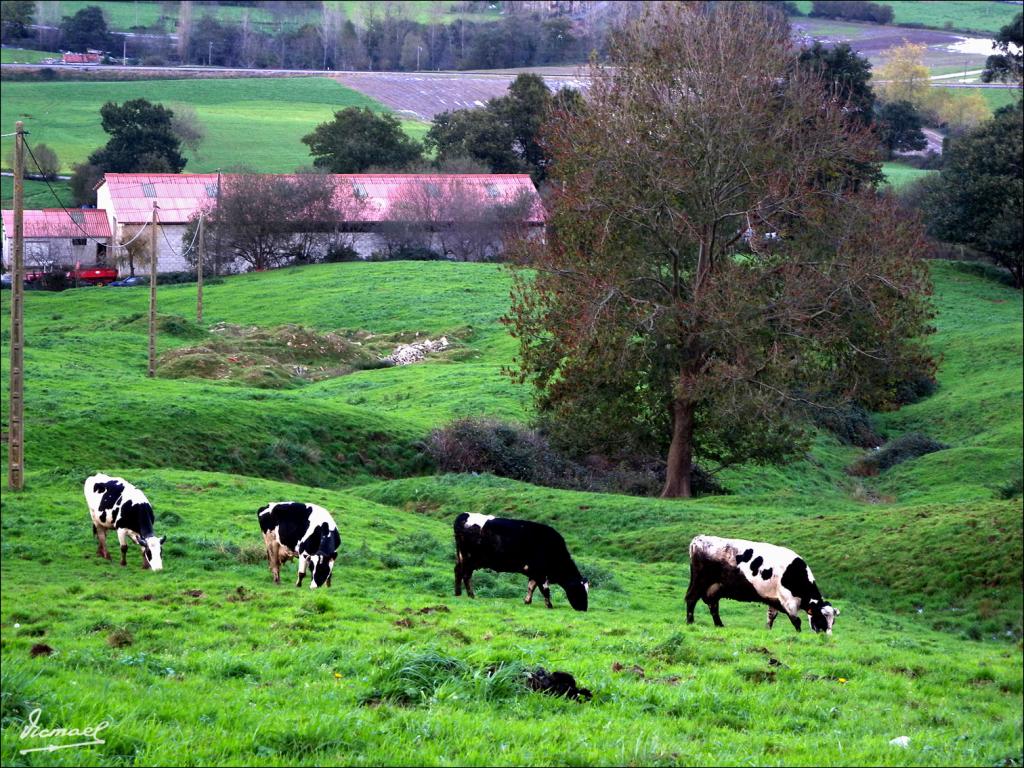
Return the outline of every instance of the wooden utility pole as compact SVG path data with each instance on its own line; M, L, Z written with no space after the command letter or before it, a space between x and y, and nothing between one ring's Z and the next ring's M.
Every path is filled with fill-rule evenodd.
M13 191L13 238L11 302L10 361L8 460L8 487L19 492L24 486L24 431L23 408L24 385L23 356L24 348L23 323L24 247L24 190L23 186L24 168L24 130L22 121L16 121Z
M203 266L206 256L205 238L204 217L200 216L198 224L198 242L199 248L197 262L197 324L201 325L203 320Z
M151 226L150 241L150 279L149 325L148 374L151 378L155 376L156 360L157 288L157 237L158 205L154 200Z

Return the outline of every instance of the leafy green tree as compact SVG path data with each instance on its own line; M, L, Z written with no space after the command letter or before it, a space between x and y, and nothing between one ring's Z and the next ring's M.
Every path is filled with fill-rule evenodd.
M133 99L120 105L109 101L101 107L102 127L110 136L107 144L90 155L88 162L106 172L159 172L180 173L187 161L180 153L180 139L174 134L173 111L144 99Z
M98 6L88 6L81 9L70 17L64 17L61 26L64 47L71 51L82 52L91 49L106 51L112 47L113 39L109 32L103 12Z
M371 166L399 170L422 159L422 146L404 133L398 120L391 114L377 114L367 108L349 107L335 113L333 121L318 125L313 132L302 138L302 142L308 145L314 158L314 165L334 173L361 173Z
M594 65L585 109L553 114L545 128L552 153L548 240L522 242L507 324L519 342L516 378L534 384L537 407L559 443L582 453L597 451L617 459L660 452L667 460L664 497L690 496L693 457L722 466L742 462L778 463L801 453L808 445L796 412L803 401L834 396L876 407L891 402L897 384L916 366L930 367L928 355L914 339L928 326L927 275L919 258L924 232L901 216L894 202L866 188L857 193L839 179L825 187L820 180L835 166L870 160L876 143L869 130L852 125L816 76L795 64L790 31L775 10L748 3L666 4L617 38L608 65Z
M425 140L427 147L435 149L439 162L459 157L468 157L484 163L495 173L529 172L536 183L546 178L548 160L540 138L540 128L554 104L577 103L570 88L553 95L539 75L520 73L509 87L507 95L489 100L484 108L446 112L436 116Z
M4 40L11 39L19 39L28 36L28 27L34 23L35 13L35 3L27 0L3 0L0 4L0 20L2 20Z
M803 49L800 53L799 60L800 64L819 74L835 91L836 96L846 105L848 116L866 125L874 121L875 93L870 83L871 77L871 64L868 59L856 53L848 43L840 43L828 48L819 41L815 41L812 46Z
M903 101L882 104L876 120L880 142L885 149L888 157L892 157L893 153L899 151L915 151L923 149L928 145L922 130L922 121L919 113L910 102Z
M1022 85L1022 69L1024 69L1024 13L1019 13L1013 21L1001 28L995 40L995 45L1001 52L988 57L981 77L983 82L989 83L994 81L1015 82Z
M1024 212L1024 111L1020 100L1016 104L1001 108L993 119L958 138L951 139L946 150L943 168L937 179L929 179L923 209L930 232L941 239L970 246L984 253L996 263L1009 270L1018 289L1024 284L1024 237L1021 224Z

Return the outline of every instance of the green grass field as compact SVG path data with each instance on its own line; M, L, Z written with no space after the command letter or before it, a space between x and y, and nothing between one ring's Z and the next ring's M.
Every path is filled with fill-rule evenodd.
M177 22L177 7L157 2L127 2L111 0L66 0L60 3L61 14L69 16L90 5L102 7L111 30L128 30L135 26L149 27L162 23L165 29L173 31ZM321 17L320 11L304 7L292 7L277 17L267 8L197 3L193 6L193 19L209 14L222 21L240 21L247 11L251 22L265 27L294 26L318 22ZM392 4L389 12L422 23L447 23L459 18L490 20L500 18L496 9L480 12L466 12L453 7L455 3L426 0L413 0ZM381 5L360 0L328 0L329 5L340 10L347 19L351 19L361 26L368 14L382 14Z
M68 208L75 205L67 182L58 180L49 182L49 188L45 182L32 180L25 180L24 185L24 207L29 210L60 207L61 203ZM0 209L13 209L13 177L3 175L0 179ZM60 203L53 196L56 191Z
M915 181L936 172L917 168L898 162L887 162L882 164L882 171L886 178L886 183L893 188L898 190Z
M1021 497L1004 499L1003 487L1021 476L1022 294L953 263L934 263L939 390L926 400L876 419L885 435L924 431L952 446L870 478L852 478L842 470L862 453L821 434L806 459L784 468L731 468L722 479L732 494L679 502L554 490L487 476L433 475L415 446L429 429L461 414L529 419L527 393L499 374L516 349L496 320L507 306L508 276L494 265L403 262L324 265L233 277L205 289L206 321L273 326L296 321L312 328L459 333L465 348L450 360L362 372L289 390L262 390L198 379L146 379L145 290L96 288L26 295L26 491L1 496L3 764L716 765L1018 765L1023 758ZM724 629L715 630L703 604L692 627L683 624L687 542L700 531L787 543L808 559L822 588L842 611L832 638L795 632L785 621L766 631L762 606L723 602ZM557 587L554 610L522 605L525 578L478 572L476 601L452 597L451 519L464 510L538 519L557 525L593 586L590 612L574 613ZM315 592L290 586L294 563L272 585L254 512L263 504L290 497L332 509L344 539L332 588ZM99 469L128 477L146 491L156 508L158 533L166 535L164 572L143 572L133 549L126 570L96 558L81 487L84 477ZM47 741L20 737L28 713L38 706L42 727L83 727L106 721L102 746L18 755ZM588 704L528 693L518 682L524 667L570 670L595 696ZM160 288L160 313L194 318L194 285ZM198 343L208 331L186 320L165 324L160 350ZM0 373L7 382L9 322L4 291Z
M61 53L4 47L0 49L0 63L24 63L28 64L40 62L50 58L60 59Z
M333 116L333 112L352 105L387 111L379 102L326 78L253 78L249 79L206 79L112 82L2 82L5 120L23 119L34 143L46 143L56 151L66 172L74 162L82 162L109 137L102 131L99 110L106 101L122 102L134 98L145 98L173 109L176 104L190 104L207 130L206 140L196 156L190 156L186 172L204 172L243 164L264 172L290 172L313 161L300 138ZM414 138L422 138L429 126L419 121L403 120L403 126ZM4 138L0 147L0 157L6 157L14 138Z
M894 14L893 24L910 24L939 29L948 29L994 35L1021 11L1020 4L1000 2L992 0L887 0L882 4L892 6ZM796 0L796 5L803 14L809 13L812 6L811 0Z

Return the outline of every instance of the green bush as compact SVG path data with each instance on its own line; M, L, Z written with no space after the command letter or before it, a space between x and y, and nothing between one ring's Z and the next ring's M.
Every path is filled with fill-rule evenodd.
M901 463L930 453L940 451L950 447L920 433L915 432L903 435L887 443L858 461L849 470L850 474L861 476L868 476L875 475Z

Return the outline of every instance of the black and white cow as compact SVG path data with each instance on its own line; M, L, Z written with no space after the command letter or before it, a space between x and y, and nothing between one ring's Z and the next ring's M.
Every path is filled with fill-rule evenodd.
M746 602L760 602L768 605L767 626L770 630L779 611L788 616L798 632L801 628L800 610L807 611L813 631L831 634L834 621L840 612L823 599L810 569L802 558L789 549L766 543L699 535L690 542L690 583L686 594L687 624L694 623L694 606L701 598L708 606L715 625L722 626L718 605L721 597Z
M539 587L548 608L552 608L549 588L551 583L560 585L564 590L571 606L578 611L587 611L589 583L580 573L569 553L563 537L551 527L540 523L498 517L474 513L462 513L454 521L456 551L455 576L455 596L461 595L463 583L470 598L475 597L471 583L473 571L484 568L499 572L524 573L529 579L525 603L531 604L534 589Z
M123 479L100 473L87 478L84 484L84 493L93 523L93 532L98 541L98 555L109 560L110 556L106 546L107 530L116 529L121 551L120 565L125 566L129 537L140 547L142 554L142 567L158 571L162 569L162 546L166 538L154 536L154 515L152 506L142 491Z
M307 569L310 565L310 588L315 589L325 585L329 587L340 542L340 537L337 526L329 512L320 506L296 502L277 502L261 507L257 514L267 550L270 570L275 583L280 583L280 565L295 557L299 559L296 587L300 587Z

